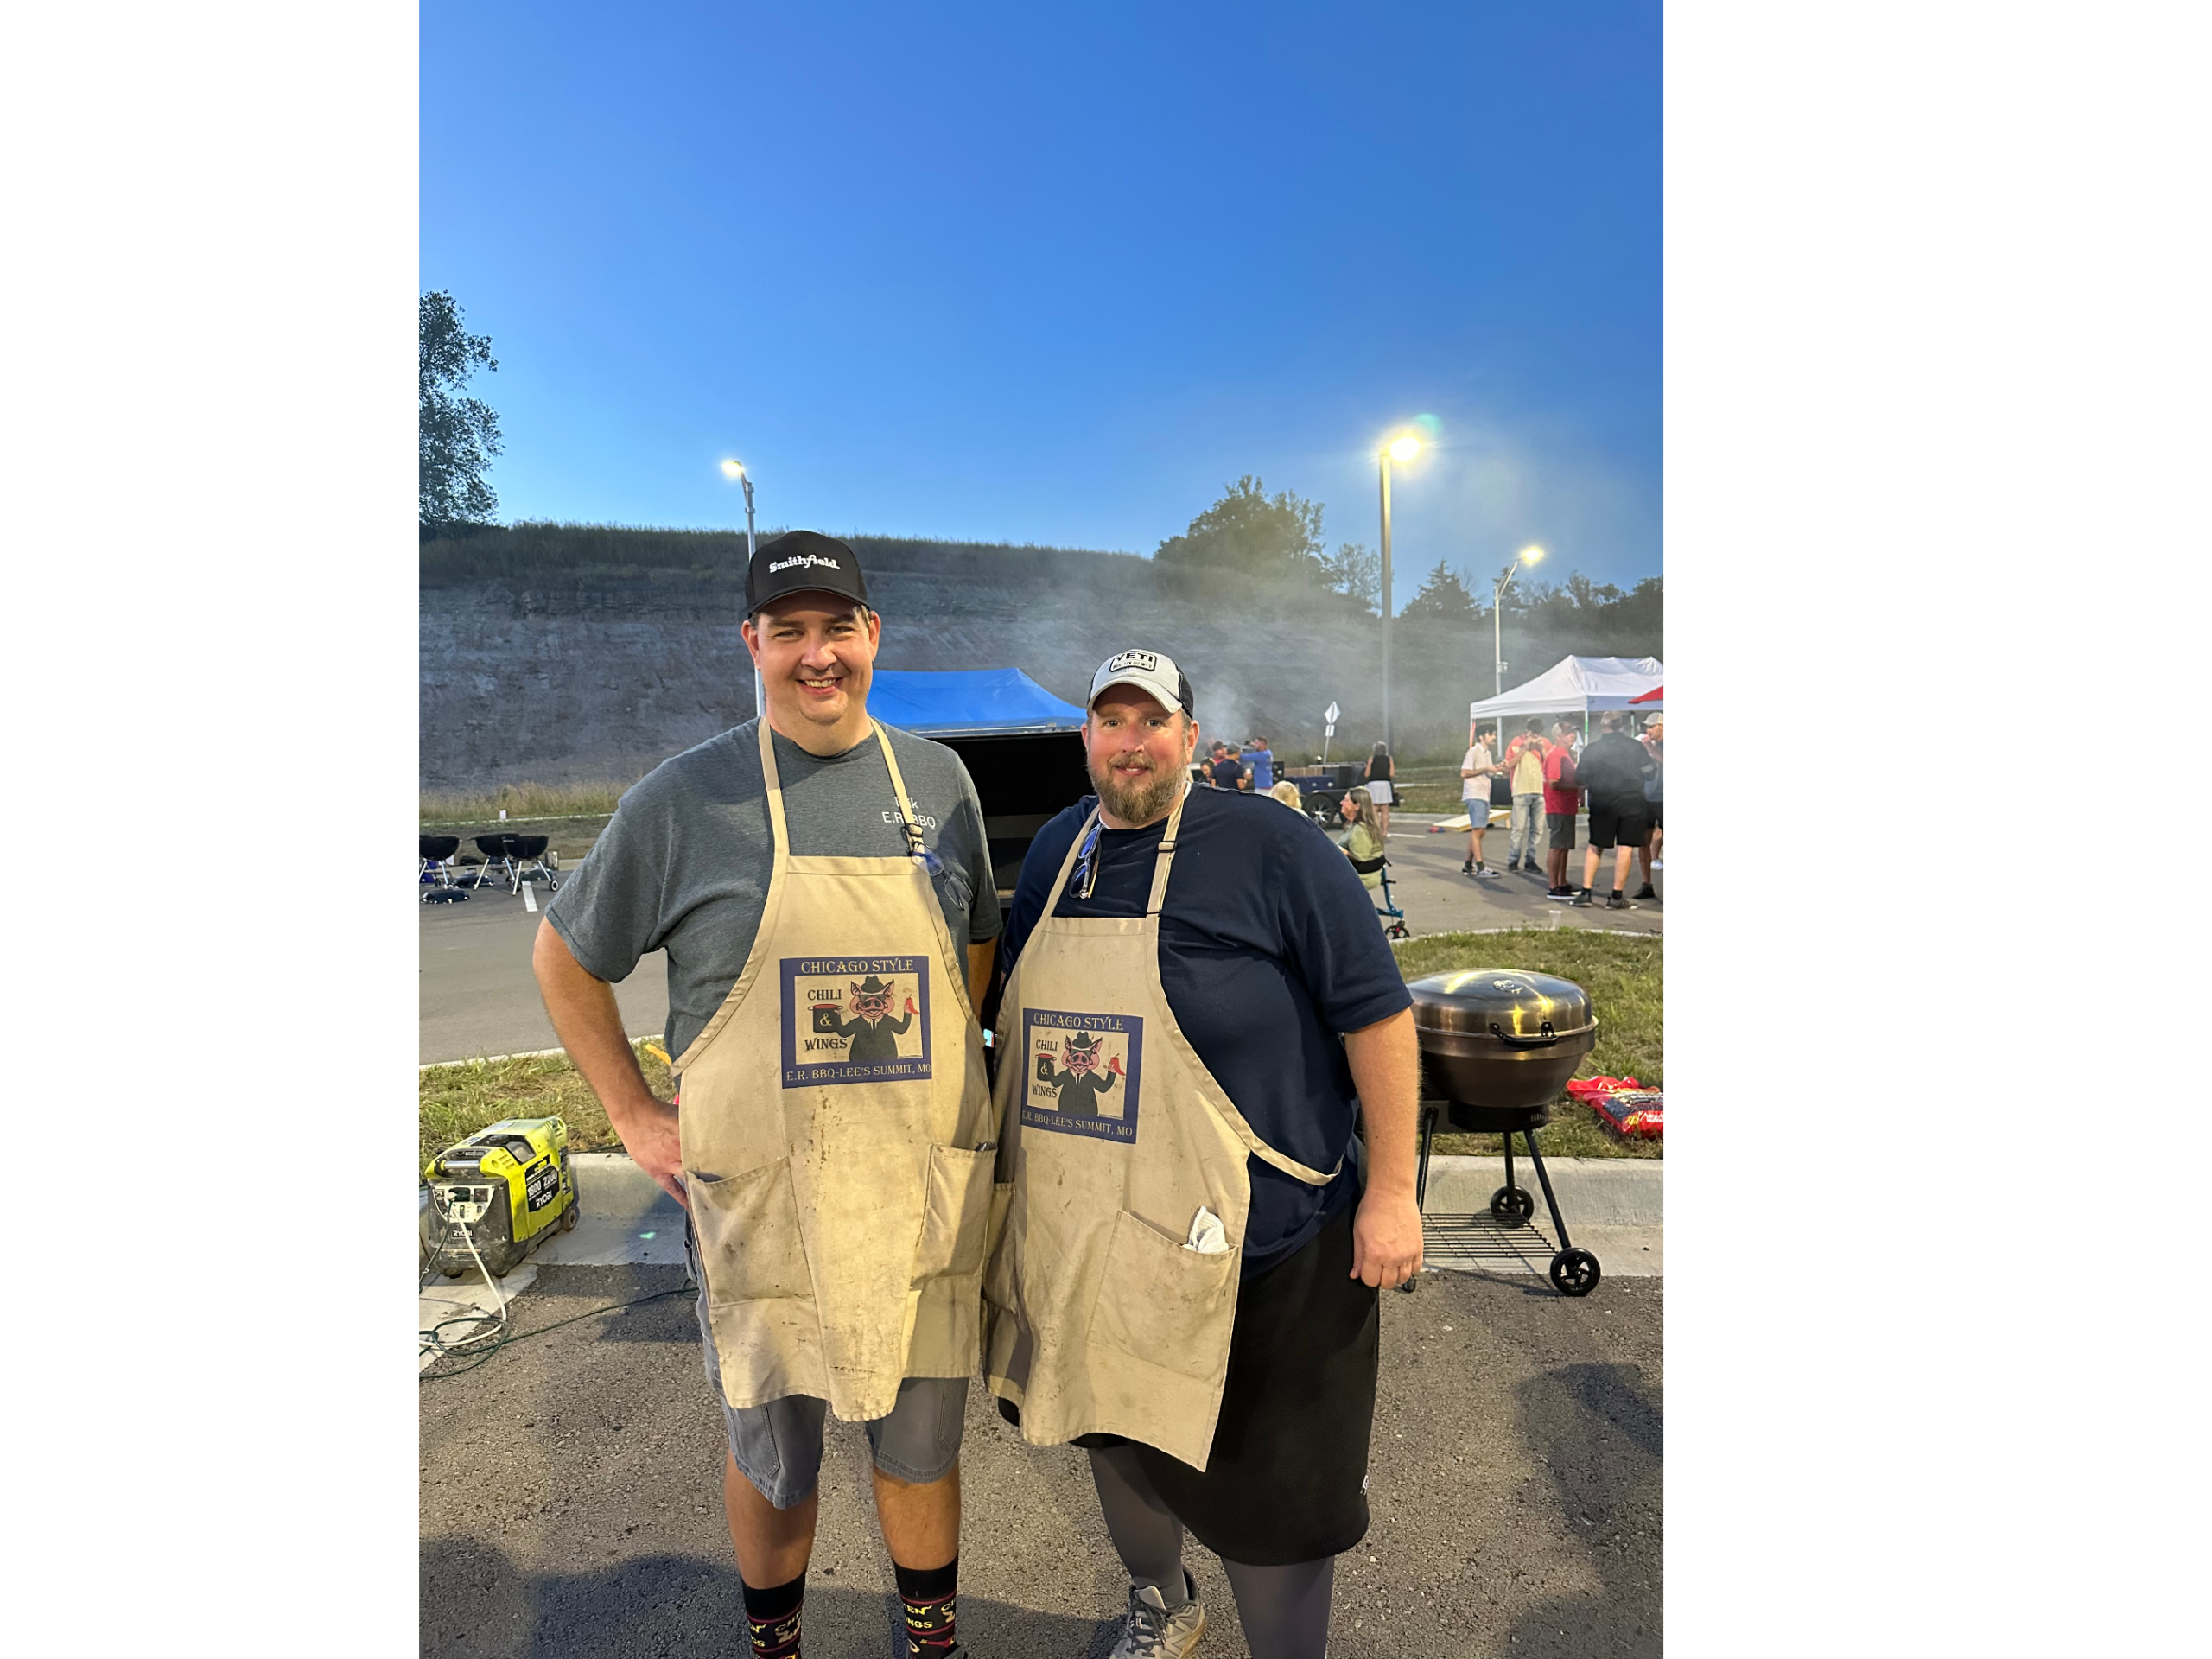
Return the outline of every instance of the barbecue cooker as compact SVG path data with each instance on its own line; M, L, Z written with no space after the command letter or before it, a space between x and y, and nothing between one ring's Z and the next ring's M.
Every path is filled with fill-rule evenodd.
M1440 1109L1455 1130L1500 1134L1504 1145L1505 1183L1490 1199L1491 1216L1503 1228L1520 1228L1534 1216L1534 1197L1515 1183L1513 1136L1519 1133L1537 1174L1560 1248L1549 1264L1549 1279L1562 1295L1586 1295L1600 1281L1599 1262L1589 1251L1573 1247L1537 1147L1535 1131L1549 1122L1550 1106L1595 1043L1597 1023L1587 993L1573 981L1519 969L1475 969L1427 976L1409 985L1422 1063L1422 1097L1417 1198L1425 1198L1427 1169Z

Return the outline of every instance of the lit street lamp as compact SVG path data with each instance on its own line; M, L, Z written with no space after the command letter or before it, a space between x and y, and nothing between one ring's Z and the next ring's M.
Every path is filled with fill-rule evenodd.
M734 459L724 459L721 463L721 469L725 478L742 483L746 505L747 557L748 573L755 549L753 482L743 465ZM753 675L756 716L765 720L764 690L760 672L756 664Z
M1522 550L1504 569L1495 586L1493 605L1494 641L1494 696L1502 696L1502 636L1501 625L1502 597L1522 563L1533 564L1545 556L1541 546L1531 545Z
M1395 438L1380 454L1381 549L1380 553L1380 577L1382 618L1382 738L1387 750L1392 747L1390 636L1392 611L1391 510L1391 461L1409 462L1418 455L1422 446L1419 439L1408 434Z

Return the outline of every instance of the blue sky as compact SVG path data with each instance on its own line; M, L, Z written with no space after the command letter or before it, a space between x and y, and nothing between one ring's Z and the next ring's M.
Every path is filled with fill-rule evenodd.
M1551 550L1544 571L1630 584L1662 569L1661 35L1659 6L1185 4L1033 6L450 3L422 10L422 285L451 291L501 364L474 387L499 411L507 447L492 474L504 518L741 528L742 499L716 463L735 454L755 474L762 524L1152 551L1243 473L1326 504L1328 539L1376 543L1375 444L1410 416L1435 416L1438 447L1396 480L1396 600L1440 557L1487 579L1527 541Z

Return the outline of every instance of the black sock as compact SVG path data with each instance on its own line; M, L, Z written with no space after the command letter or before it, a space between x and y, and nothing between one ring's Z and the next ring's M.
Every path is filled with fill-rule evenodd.
M1616 886L1611 891L1611 899L1618 901L1623 898L1623 889Z
M957 1556L953 1561L938 1569L912 1570L893 1563L894 1574L905 1610L910 1656L942 1656L954 1646L957 1604Z
M800 1632L805 1576L804 1573L785 1585L761 1590L741 1580L753 1654L759 1659L798 1659L800 1650Z

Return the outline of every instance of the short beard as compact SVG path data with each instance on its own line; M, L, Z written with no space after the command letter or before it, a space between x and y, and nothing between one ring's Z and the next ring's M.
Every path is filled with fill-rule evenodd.
M1103 767L1094 763L1090 769L1091 779L1104 809L1123 823L1143 826L1163 813L1173 801L1184 779L1180 767L1157 771L1147 783L1125 786L1112 776L1109 765Z

